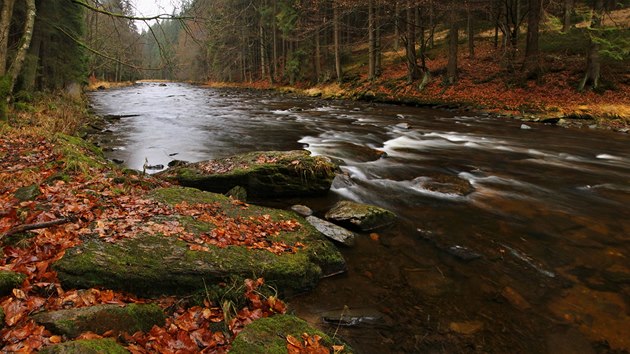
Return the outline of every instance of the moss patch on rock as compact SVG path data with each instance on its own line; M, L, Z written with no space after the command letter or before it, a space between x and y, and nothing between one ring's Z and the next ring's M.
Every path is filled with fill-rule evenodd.
M182 185L218 193L225 193L237 186L241 186L246 189L248 195L254 197L318 195L327 192L330 188L338 166L327 157L319 156L310 156L310 152L303 150L293 151L275 151L255 152L233 156L217 160L204 161L170 169L155 175L168 180L177 182Z
M341 201L337 203L326 213L325 218L343 226L349 227L363 231L368 231L373 230L390 225L396 220L396 215L388 210L372 205L358 203L350 201Z
M67 251L63 258L53 265L63 286L67 288L79 288L104 287L131 292L141 296L157 296L165 294L182 295L204 292L207 286L236 279L263 277L267 284L278 289L286 296L312 289L321 277L345 270L345 261L336 247L302 219L292 212L252 206L245 208L232 204L228 197L189 188L167 188L154 191L151 197L173 205L185 200L189 203L217 203L226 215L245 218L260 215L269 215L272 220L298 219L302 226L294 231L284 231L270 238L291 244L301 243L306 246L296 252L277 255L266 250L250 249L243 246L230 246L222 248L208 244L208 251L191 251L188 244L174 237L146 234L109 244L99 239L87 240L81 245ZM181 215L178 220L191 233L212 229L212 225Z
M103 353L112 354L127 354L130 352L114 340L110 338L106 339L80 340L67 342L43 348L38 352L45 354L105 354Z
M160 307L154 304L129 304L123 307L116 305L99 305L75 309L61 310L41 313L34 316L35 321L44 326L53 333L59 334L71 338L77 337L81 334L89 331L98 334L102 334L108 331L134 333L138 331L148 332L154 325L163 326L165 322L166 317Z
M299 340L304 332L312 336L317 335L322 338L320 343L330 349L334 343L332 339L324 333L311 327L307 322L294 316L288 315L277 315L272 317L262 318L257 320L245 327L243 331L238 334L232 345L231 353L246 354L258 354L287 353L287 343L286 338L289 334Z
M10 294L14 288L19 288L22 283L26 277L24 274L15 272L7 271L0 271L0 296L4 296Z

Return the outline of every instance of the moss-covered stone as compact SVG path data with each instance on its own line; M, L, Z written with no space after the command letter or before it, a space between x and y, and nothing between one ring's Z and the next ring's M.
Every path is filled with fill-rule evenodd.
M129 354L128 350L114 340L108 338L106 339L80 340L67 342L43 348L38 352L44 354Z
M396 215L388 210L372 205L358 203L350 201L342 201L337 203L326 213L325 218L342 225L363 231L368 231L380 228L392 224L396 219Z
M31 185L29 186L25 186L18 189L14 194L15 197L21 201L26 201L33 200L38 196L42 193L41 192L38 185Z
M153 304L130 304L122 307L118 305L99 305L81 308L54 311L41 313L33 316L36 322L44 326L53 333L59 334L71 338L78 337L81 333L90 332L98 334L102 334L108 331L134 333L138 331L148 332L154 325L163 326L166 318L161 308Z
M315 195L327 192L330 188L338 166L328 158L321 156L310 156L310 152L301 150L283 152L277 151L256 152L238 155L218 160L204 161L170 169L155 175L167 180L176 181L182 185L218 193L225 193L236 186L241 186L246 189L248 195L254 197Z
M101 168L107 165L107 163L101 150L97 147L83 139L73 136L62 134L55 134L54 144L55 142L55 150L63 155L64 171L79 171L84 173L88 172L90 168Z
M10 294L14 288L18 288L22 283L26 277L24 274L15 272L7 271L0 271L0 296L4 296Z
M299 242L306 246L293 254L289 253L277 255L265 250L255 250L240 246L221 248L209 245L209 251L191 251L187 244L174 237L167 237L160 235L141 235L132 239L124 239L114 244L96 240L88 240L78 247L68 250L63 258L53 265L64 288L86 288L102 286L108 288L127 291L143 296L158 296L164 294L188 294L205 291L206 286L236 279L264 277L267 284L277 288L286 296L313 288L321 277L345 270L345 261L334 245L302 219L292 212L252 206L246 209L232 204L228 197L189 188L167 188L154 191L152 197L173 205L185 200L189 203L216 203L226 215L234 218L267 215L273 220L297 219L303 225L295 231L281 233L272 239L292 244ZM211 229L212 225L187 217L180 217L179 221L190 233L203 232Z
M332 339L324 333L309 326L307 322L291 315L278 315L259 319L246 326L236 337L232 345L231 353L246 354L258 354L287 353L287 343L286 338L289 334L299 340L304 332L311 336L317 335L322 338L320 343L330 349L334 343ZM345 353L350 351L343 351Z

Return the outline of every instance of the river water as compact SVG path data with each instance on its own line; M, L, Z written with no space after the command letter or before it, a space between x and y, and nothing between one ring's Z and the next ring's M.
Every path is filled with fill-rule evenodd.
M379 205L399 214L398 224L375 235L362 235L354 248L341 248L349 267L348 273L323 280L313 292L290 299L291 308L299 315L328 332L341 336L360 353L466 353L618 353L630 351L630 139L628 135L590 129L570 129L536 124L522 130L520 122L459 112L348 101L331 101L247 90L202 88L180 83L143 83L128 88L92 93L91 100L97 114L123 116L110 124L108 133L99 137L109 158L123 160L128 167L142 170L144 165L166 165L173 159L193 161L225 157L242 151L302 149L344 159L343 174L326 197L268 201L269 206L286 207L297 202L311 206L320 217L335 201L346 199ZM322 323L322 316L334 317L342 313L365 320L353 327ZM434 182L453 183L473 186L470 195L431 186ZM380 159L375 150L385 151L386 157Z

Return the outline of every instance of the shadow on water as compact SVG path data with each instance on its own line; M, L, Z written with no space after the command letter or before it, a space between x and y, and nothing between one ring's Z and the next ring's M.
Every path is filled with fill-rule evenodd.
M110 158L121 159L130 168L141 169L144 164L166 165L172 160L200 161L255 150L283 150L305 148L316 154L323 154L344 159L343 173L327 197L265 202L281 208L297 202L311 206L321 216L336 200L347 199L380 205L396 212L401 217L396 227L361 237L355 247L342 249L349 267L347 274L323 280L313 292L289 300L296 313L331 333L342 336L361 353L399 352L588 353L618 353L630 351L630 148L628 136L603 131L577 130L538 125L529 130L519 129L520 123L483 116L465 116L455 112L344 101L328 101L263 92L230 89L216 90L175 83L164 86L148 84L92 94L92 102L98 114L122 116L109 126L111 133L99 137ZM355 326L334 320L343 313Z

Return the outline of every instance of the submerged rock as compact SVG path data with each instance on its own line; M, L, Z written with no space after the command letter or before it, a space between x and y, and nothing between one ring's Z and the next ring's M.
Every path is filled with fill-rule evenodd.
M330 349L335 343L329 336L322 332L311 327L307 322L294 316L288 315L277 315L269 317L258 319L245 327L235 338L230 353L246 354L287 353L287 336L291 336L297 339L301 342L303 333L313 336L316 335L322 338L320 344Z
M461 196L465 196L473 192L474 192L474 188L469 181L460 178L456 176L449 175L443 174L445 175L439 175L431 176L430 179L422 182L422 187L427 190L439 193L446 194L451 194Z
M363 204L350 201L342 201L337 203L326 213L325 218L342 225L355 228L364 231L369 231L390 225L396 220L396 215L390 211L373 205Z
M334 224L324 220L318 218L313 216L309 216L305 218L308 222L320 232L330 239L347 246L353 246L355 241L355 234L352 232Z
M184 186L193 187L208 191L219 193L224 193L236 186L241 186L245 188L249 196L256 197L299 196L323 194L329 190L339 166L330 159L323 156L310 156L310 152L302 150L280 152L278 151L256 152L238 155L217 160L204 161L171 168L154 176L171 181L175 181Z
M142 296L159 296L165 294L185 295L205 291L208 285L256 276L264 278L267 284L277 288L285 295L295 294L313 288L322 277L345 271L345 261L336 247L303 219L299 218L300 226L293 231L283 231L276 235L269 236L267 240L284 242L288 245L304 244L293 253L288 252L278 255L263 249L251 249L244 246L230 246L222 248L206 243L207 250L191 250L189 244L173 236L141 234L133 238L124 238L112 244L100 239L88 240L81 245L66 251L64 257L53 265L64 288L80 288L103 287L130 292ZM174 206L185 201L191 204L203 203L217 205L223 214L236 220L265 216L274 221L295 219L296 215L291 212L253 206L245 208L235 204L227 197L190 188L167 188L154 191L151 197ZM211 231L215 225L185 216L172 216L188 233L197 234Z
M382 323L384 315L380 312L374 309L368 308L353 309L345 308L340 310L327 311L321 314L322 321L329 324L349 327L363 325L372 325Z
M125 332L131 334L139 331L148 332L154 325L163 326L165 322L166 317L161 308L154 304L130 304L123 307L116 305L99 305L81 308L61 310L41 313L33 316L34 320L45 327L51 332L71 338L76 337L85 332L92 332L101 335L108 331L112 330L117 333Z
M129 351L113 339L109 338L104 338L102 339L80 340L67 342L43 348L38 352L44 354L101 354L105 353L110 354L129 354Z

